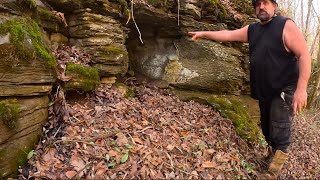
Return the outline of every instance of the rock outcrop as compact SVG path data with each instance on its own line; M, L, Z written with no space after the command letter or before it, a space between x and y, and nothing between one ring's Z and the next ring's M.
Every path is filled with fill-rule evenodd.
M48 95L56 79L55 74L57 64L50 51L58 48L61 43L76 46L83 49L93 57L86 68L71 64L66 65L66 74L75 78L65 85L66 89L76 89L85 87L85 91L94 89L100 81L99 77L103 80L123 75L130 69L151 79L163 80L174 86L187 89L208 91L217 94L246 94L248 90L248 65L247 46L237 43L222 43L205 40L193 43L187 33L191 31L233 29L238 28L250 21L251 6L243 1L231 0L136 0L132 10L130 0L94 0L90 1L80 0L2 0L0 4L0 126L1 133L0 144L0 179L14 174L20 164L25 161L26 155L32 148L41 132L41 124L48 119Z
M160 1L136 1L132 10L130 6L130 1L106 0L87 1L55 0L46 0L52 7L64 13L68 26L70 44L82 47L93 56L92 66L98 68L101 76L113 76L125 74L128 68L151 79L166 80L172 85L185 88L203 90L223 94L246 94L248 90L248 64L247 49L240 44L234 43L223 44L210 41L202 41L198 43L190 42L188 31L233 29L238 28L250 20L250 15L252 8L248 3L229 0L225 1L213 0L209 1L199 0L176 1L172 0Z
M124 20L123 16L122 7L118 2L110 2L106 0L88 1L62 1L48 0L47 2L55 8L64 13L68 27L70 44L84 49L88 53L92 55L92 59L91 66L97 68L99 71L101 76L111 76L125 74L128 68L128 53L125 44L127 37L127 33L128 29L124 26L122 21Z
M31 4L24 1L7 1L0 5L0 101L0 179L16 174L18 166L22 165L26 162L28 153L34 146L42 132L42 125L48 118L48 108L49 100L48 96L55 81L55 68L56 64L55 60L43 42L42 37L42 32L37 23L28 16Z

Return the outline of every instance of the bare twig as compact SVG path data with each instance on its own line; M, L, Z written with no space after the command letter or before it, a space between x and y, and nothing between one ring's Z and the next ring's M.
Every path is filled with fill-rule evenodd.
M168 158L169 158L171 166L173 167L174 166L173 163L171 156L166 152L165 153Z
M125 179L128 174L128 172L126 172L123 178L123 180Z
M133 0L131 0L131 14L130 14L128 19L127 22L127 24L130 20L131 19L132 19L137 30L139 34L139 38L142 44L143 44L143 42L142 38L141 33L134 18L134 9L133 11L134 7L133 9L134 4Z
M180 0L177 0L178 6L178 25L179 27L180 14Z
M60 130L61 128L61 124L58 129L53 136L53 138L55 138L57 134Z
M152 126L147 126L149 127L146 127L143 129L139 131L135 131L138 133L144 132L145 130L153 128Z
M130 134L128 132L127 134L130 138L132 141L135 146L136 144L134 140Z
M318 116L320 115L320 112L319 112L311 118L310 118L309 122L310 121L314 119Z

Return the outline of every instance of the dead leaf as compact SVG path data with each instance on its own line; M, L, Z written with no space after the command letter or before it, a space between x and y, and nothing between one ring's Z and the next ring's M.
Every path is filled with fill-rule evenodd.
M77 173L78 172L71 170L73 171L67 171L65 174L68 179L72 179Z
M172 150L176 147L175 146L170 144L166 147L167 149L167 150L171 151Z
M85 163L81 157L78 156L80 155L75 154L71 156L71 165L75 167L73 168L77 171L84 169L85 165Z
M95 177L99 179L100 177L101 179L107 170L108 169L104 167L99 169L98 169L95 174Z
M141 139L137 137L133 137L133 140L137 143L141 144L142 146L144 144L142 140Z
M129 142L127 138L123 133L120 132L116 134L117 138L116 141L117 145L122 146L128 143Z
M207 161L203 162L201 167L206 168L213 168L217 166L216 164L210 161Z
M118 155L118 152L114 150L111 150L108 152L109 156L113 157Z
M128 176L128 179L133 178L135 175L138 169L137 163L136 162L132 162L131 169L130 167L130 172Z

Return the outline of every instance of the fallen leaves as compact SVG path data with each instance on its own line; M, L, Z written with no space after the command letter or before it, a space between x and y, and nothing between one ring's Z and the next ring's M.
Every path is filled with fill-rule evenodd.
M235 149L248 149L247 145L240 140L233 128L231 121L219 117L210 107L193 102L182 102L177 97L154 88L134 87L136 97L127 99L115 88L99 91L82 103L67 104L71 115L69 121L65 121L62 136L57 138L54 148L48 148L42 153L37 153L33 159L35 165L31 174L41 174L43 179L48 174L54 174L61 179L82 178L99 178L103 179L112 178L120 179L129 178L180 178L187 179L196 177L209 178L233 178L237 176L244 178L249 178L248 174L238 172L246 170L241 167L240 161L244 159L250 162L243 153L247 151L239 151ZM224 171L233 166L236 170ZM48 147L42 144L41 148ZM44 164L53 164L49 167Z
M255 155L260 154L266 150L255 146L249 148L236 133L230 120L222 118L211 107L194 102L183 102L166 90L160 90L154 87L136 86L131 82L135 97L125 99L122 88L100 86L94 93L86 94L80 102L78 98L66 100L64 92L58 88L53 104L50 108L51 115L50 127L46 130L47 134L30 155L29 164L20 178L71 179L79 178L88 179L134 179L138 178L149 179L192 179L196 178L209 179L242 179L254 178L258 166L255 162ZM293 145L291 149L295 150L294 156L290 154L289 163L284 166L282 178L295 178L299 177L312 178L319 178L320 170L318 162L320 151L317 145L319 134L317 130L319 120L313 118L312 128L305 119L300 119L295 125L298 130L294 132ZM59 63L59 75L61 81L68 81L69 77L64 76L65 63L71 61L78 64L87 65L92 58L76 48L62 46L55 52ZM310 128L316 129L306 134Z
M60 137L55 137L56 141L46 141L55 143L55 147L39 144L34 157L29 160L29 165L33 167L29 172L29 177L65 179L81 178L96 179L122 179L141 178L162 179L166 178L185 179L201 178L206 179L220 179L253 178L256 173L257 165L254 160L255 156L259 151L253 147L248 147L234 131L231 121L219 117L210 107L193 102L182 102L176 97L160 90L143 87L135 87L136 97L128 99L123 97L115 88L96 93L81 104L68 104L68 109L74 114L70 117L70 121L65 123ZM320 169L317 164L318 154L312 151L319 152L315 138L318 132L310 132L305 135L300 132L294 132L294 139L304 141L301 137L315 139L299 146L302 151L295 151L295 156L291 156L289 163L284 166L282 177L316 177ZM299 123L305 127L298 126L298 130L307 131L307 121L300 118ZM298 147L295 141L292 147ZM306 156L305 160L297 158ZM303 152L309 152L307 157ZM313 120L315 126L317 120Z

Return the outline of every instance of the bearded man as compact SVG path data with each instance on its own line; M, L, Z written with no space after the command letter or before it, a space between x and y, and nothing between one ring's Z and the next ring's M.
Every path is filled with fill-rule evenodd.
M262 174L257 178L266 179L277 179L282 167L288 156L288 148L291 142L292 121L295 114L297 114L305 108L307 103L307 86L311 70L311 59L306 42L301 32L293 21L286 17L276 15L275 11L277 7L277 0L252 0L252 4L255 10L257 17L260 21L235 30L209 31L205 31L189 32L193 41L203 38L221 42L228 42L232 41L245 42L249 42L250 60L250 78L251 96L259 101L260 112L261 116L261 128L266 140L272 148L270 155L271 159L267 172Z

